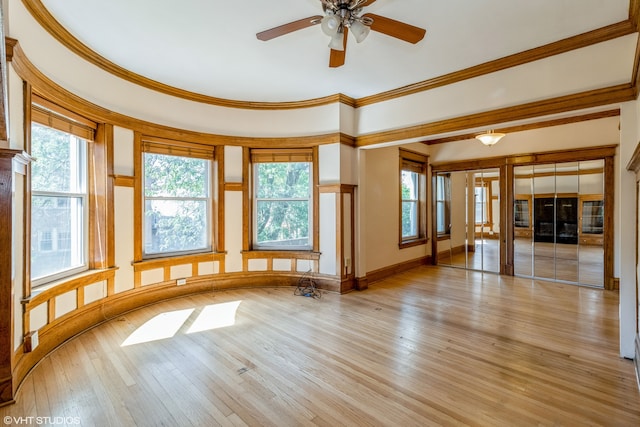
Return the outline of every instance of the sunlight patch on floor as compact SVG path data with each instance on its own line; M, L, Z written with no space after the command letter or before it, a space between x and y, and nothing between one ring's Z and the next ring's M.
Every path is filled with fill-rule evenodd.
M122 343L121 347L165 339L173 337L191 315L195 309L191 308L189 309L167 312L159 314L146 322L138 328Z
M231 302L207 305L198 310L192 308L181 310L165 312L157 315L136 329L121 345L121 347L150 342L171 338L177 334L190 317L197 315L193 322L185 333L188 334L206 331L235 325L237 309L242 301L233 301Z
M233 302L214 304L204 307L196 319L186 333L188 334L225 327L232 326L235 324L236 313L241 301L233 301Z

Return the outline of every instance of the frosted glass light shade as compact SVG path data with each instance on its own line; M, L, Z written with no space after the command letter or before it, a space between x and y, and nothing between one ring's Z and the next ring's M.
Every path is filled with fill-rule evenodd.
M332 49L335 50L340 51L344 51L344 33L340 32L338 32L333 36L332 36L331 40L328 46Z
M475 137L479 140L485 145L489 146L494 145L501 139L506 135L502 133L498 133L491 131L484 134L478 135Z
M359 43L366 39L370 31L370 27L361 23L357 21L355 21L351 24L350 29L356 40Z
M323 32L328 36L332 37L338 32L340 23L338 19L332 14L328 14L322 18L321 23L321 27Z

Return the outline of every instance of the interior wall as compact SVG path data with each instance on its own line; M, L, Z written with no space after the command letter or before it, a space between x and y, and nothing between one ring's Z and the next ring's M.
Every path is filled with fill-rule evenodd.
M615 186L616 186L614 213L615 218L614 267L614 273L620 280L620 353L622 357L633 358L635 353L634 344L636 333L636 296L636 291L635 245L634 240L628 237L638 226L635 214L635 174L626 170L626 166L631 160L640 136L638 125L640 121L640 104L637 100L622 104L621 108L620 125L620 139L619 154L616 158Z
M363 227L366 232L360 237L367 248L366 266L364 271L357 272L359 276L387 267L422 258L431 254L430 242L426 244L402 249L398 248L399 240L399 211L400 193L399 146L370 149L366 149L366 162L364 178L366 189L360 192L361 208L364 214L359 218L365 223ZM409 144L402 147L412 151L426 153L427 149L424 144ZM428 216L432 215L429 210Z
M629 36L602 43L512 68L396 99L363 107L358 110L358 134L364 134L428 122L433 122L507 106L522 104L554 96L558 93L572 94L592 89L596 87L604 87L628 81L628 72L633 66L632 60L636 47L637 33Z
M561 87L567 93L600 86L611 81L626 81L637 37L633 35L586 48L591 55L571 53L438 89L356 109L338 103L314 108L262 111L226 108L187 101L142 88L114 77L72 54L52 38L33 20L19 0L10 0L9 19L11 23L9 36L17 38L29 58L51 79L74 94L110 110L159 124L187 130L238 136L306 136L341 131L351 135L357 135L472 113L481 109L498 108L543 97ZM635 218L629 218L636 205L629 205L629 184L621 171L620 162L628 161L638 139L638 105L634 103L626 105L622 120L623 139L618 134L618 117L510 134L496 146L488 148L474 140L435 145L411 144L404 147L431 155L431 162L443 162L566 149L621 143L621 156L616 162L616 272L621 277L621 353L625 356L631 354L629 345L635 335L635 294L625 252L634 253L621 238L621 231L636 227ZM355 149L336 144L322 149L320 165L325 182L357 183L359 195L357 207L358 257L358 276L430 255L432 246L428 244L402 249L398 249L399 191L398 147L370 148L361 157ZM115 254L119 269L116 274L116 294L131 289L134 281L133 261L133 188L115 187ZM242 243L242 192L225 191L225 228L226 246L225 273L243 272ZM336 215L335 194L321 195L320 232L323 252L320 262L322 273L336 274ZM11 133L11 148L22 148L22 83L9 66ZM133 176L133 132L116 126L114 173ZM240 147L225 147L225 175L235 182L242 170ZM76 304L70 295L61 295L56 306L60 313L67 313ZM32 330L46 323L47 311L37 307L32 314ZM144 284L151 285L164 281L161 271L149 271L142 274ZM104 284L98 283L90 293L94 299L104 294ZM523 79L530 80L531 72L542 77L528 85L521 85ZM464 244L464 236L453 236L454 244ZM188 271L179 265L175 274L183 275ZM334 155L339 157L337 170L332 162L336 162ZM492 92L495 87L503 88L500 93ZM21 314L16 313L16 322L21 322Z

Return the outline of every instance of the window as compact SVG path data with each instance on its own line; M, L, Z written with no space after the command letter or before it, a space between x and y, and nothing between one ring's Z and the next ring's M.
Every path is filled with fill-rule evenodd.
M143 226L144 256L149 257L208 251L212 251L211 213L212 209L211 186L211 159L153 152L145 152L143 156L144 182L144 205Z
M313 245L313 153L311 149L299 150L253 150L251 157L253 165L253 249L311 250Z
M414 239L419 237L419 217L418 213L419 201L419 174L415 172L406 170L402 170L401 174L402 188L402 239Z
M400 150L400 243L401 247L424 243L426 240L426 173L427 157L423 155L404 150Z
M31 171L31 278L34 285L88 268L88 203L87 180L87 141L71 133L33 122L31 128L31 154L34 158ZM37 110L46 115L50 113ZM35 113L34 120L39 116Z
M441 236L449 235L451 228L450 212L451 196L451 181L450 174L447 173L443 174L438 174L436 177L436 230L438 235Z
M476 225L483 225L488 223L488 189L486 183L482 183L480 184L476 184L475 189L475 221Z

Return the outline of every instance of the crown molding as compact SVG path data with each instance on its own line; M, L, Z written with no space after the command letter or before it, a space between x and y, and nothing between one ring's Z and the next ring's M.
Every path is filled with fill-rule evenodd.
M526 124L499 128L491 128L496 132L508 134L519 132L569 124L612 117L618 117L620 114L620 109L612 109L604 111L586 114L582 114L574 116ZM424 140L421 142L427 145L434 145L465 140L474 139L478 133L467 133L449 137Z
M390 100L452 84L543 59L631 34L639 31L630 19L618 23L532 49L441 76L371 96L356 99L356 107L361 107Z
M346 134L338 132L317 135L288 137L248 137L197 132L170 127L142 120L112 111L92 103L66 90L48 78L31 63L18 43L14 43L13 47L12 64L13 68L20 78L29 83L34 93L63 108L81 113L83 117L93 121L107 123L137 131L143 134L152 135L173 140L197 143L205 145L224 145L245 146L255 148L272 148L276 146L280 148L297 148L339 143L355 146L355 138Z
M437 134L463 131L467 129L492 126L498 123L503 123L613 104L637 99L635 85L625 84L594 90L463 116L387 131L373 133L360 136L354 136L339 132L313 136L260 138L212 134L189 131L156 124L117 113L91 103L61 87L43 74L29 61L18 43L9 38L6 43L11 45L13 68L21 79L28 82L36 93L64 108L80 112L86 117L97 122L103 122L131 129L145 134L158 135L166 138L212 145L230 145L260 147L300 147L339 143L353 147L361 147L410 139L423 138ZM507 128L510 133L517 131L619 115L619 110L608 110L603 112ZM449 142L454 139L437 139L420 141L429 144ZM470 134L455 137L456 140L475 137Z
M230 108L264 110L280 110L316 107L336 103L340 103L356 108L382 102L447 85L520 65L638 32L638 18L640 14L640 0L630 0L629 19L592 31L536 48L445 75L374 95L355 99L342 94L338 94L307 100L284 102L258 102L233 100L209 96L185 90L161 83L124 69L95 52L81 42L62 26L49 12L40 0L22 0L23 4L38 23L57 40L73 52L94 65L120 78L143 87L176 97L198 102ZM634 72L634 83L637 78L637 72Z
M46 31L67 48L90 63L122 79L138 85L158 92L192 101L230 108L264 110L279 110L308 108L337 103L344 103L351 106L355 106L355 100L343 94L336 94L308 100L284 102L265 102L243 101L220 98L201 94L171 86L148 78L119 66L102 56L85 45L68 31L53 17L40 0L21 0L26 8L33 17Z
M496 124L545 116L630 101L637 99L635 86L631 84L622 84L614 86L567 95L503 108L426 123L414 126L363 135L356 138L356 146L361 147L391 142L425 137L438 134L463 131L466 129L490 127Z

